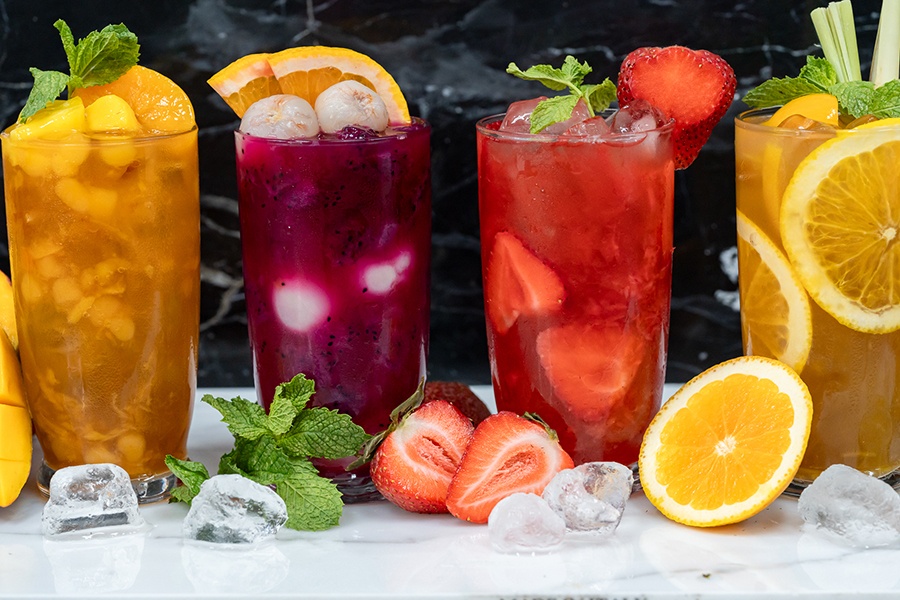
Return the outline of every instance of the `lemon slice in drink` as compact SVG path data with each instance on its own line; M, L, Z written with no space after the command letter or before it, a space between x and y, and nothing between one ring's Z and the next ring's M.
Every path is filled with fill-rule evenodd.
M640 477L646 496L664 515L677 522L698 527L718 526L741 521L762 511L786 488L798 469L807 444L811 426L812 401L807 387L795 372L781 362L758 356L743 356L714 366L688 382L665 403L652 421L644 437L639 458Z
M798 372L802 371L809 354L812 338L811 312L805 290L784 255L766 235L741 212L737 210L737 235L743 243L739 245L739 267L745 275L742 279L747 286L742 297L742 326L748 354L767 356L782 361Z
M900 190L896 178L900 157L900 129L883 127L868 127L866 132L843 132L814 150L797 168L783 196L780 220L782 242L795 271L812 298L839 322L858 332L885 333L900 329L900 202Z

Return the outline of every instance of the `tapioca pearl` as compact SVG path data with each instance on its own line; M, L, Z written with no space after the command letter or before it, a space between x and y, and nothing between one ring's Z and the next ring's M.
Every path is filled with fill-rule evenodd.
M409 252L403 251L392 261L375 264L368 267L363 271L362 282L365 291L378 294L382 294L391 290L401 278L403 274L409 267L411 263L411 256Z
M276 284L273 293L273 304L276 314L283 325L292 330L300 332L307 332L324 321L330 309L330 304L328 296L323 290L311 284L304 282L281 282Z

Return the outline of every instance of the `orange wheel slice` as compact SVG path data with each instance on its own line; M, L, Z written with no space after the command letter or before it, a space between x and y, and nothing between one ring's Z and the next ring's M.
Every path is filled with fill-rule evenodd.
M156 134L170 134L191 130L195 125L194 111L190 100L181 88L170 79L155 71L136 64L128 71L113 82L105 85L76 89L73 95L82 99L86 107L102 96L112 94L120 97L128 103L145 133Z
M268 61L284 93L300 96L314 105L319 94L332 85L344 80L355 80L375 91L387 105L390 123L395 124L410 123L410 117L406 101L399 87L391 75L380 65L368 56L349 49L318 46L289 48L269 56Z
M779 361L759 356L743 356L714 366L688 382L666 402L651 423L644 437L639 458L640 479L647 498L668 518L687 525L706 527L736 523L759 513L783 491L797 472L807 444L811 426L812 400L807 387L794 371Z
M219 94L241 119L248 107L258 100L274 95L283 93L279 83L267 60L268 54L251 54L243 57L235 61L217 73L208 80L208 84Z

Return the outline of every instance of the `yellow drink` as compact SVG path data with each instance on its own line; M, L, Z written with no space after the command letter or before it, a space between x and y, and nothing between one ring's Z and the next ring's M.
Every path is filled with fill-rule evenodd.
M195 388L199 327L199 188L196 127L184 133L146 137L70 134L63 139L19 139L11 129L2 134L6 208L21 360L27 397L45 460L38 482L45 489L54 470L75 464L109 462L122 466L131 476L143 501L161 497L174 481L163 461L167 453L184 459Z
M796 229L785 228L782 203L793 178L792 190L820 184L795 177L798 168L813 150L836 138L877 135L900 140L900 127L830 131L795 130L760 125L775 112L773 108L745 113L736 120L735 140L739 270L742 330L745 353L768 356L782 360L796 369L811 391L814 407L810 440L795 482L803 486L829 466L838 462L884 479L900 466L900 332L872 333L838 318L830 301L808 292L817 287L802 277L803 268L785 235L795 235ZM843 166L856 169L860 178L872 173L863 162L844 161ZM885 213L900 213L896 198L884 198ZM848 183L844 195L867 193ZM884 228L886 245L893 241L892 226ZM898 173L900 162L885 167ZM884 155L871 154L884 165ZM833 254L833 263L843 259L841 254ZM805 230L818 226L804 221ZM852 223L853 215L847 214L848 223Z

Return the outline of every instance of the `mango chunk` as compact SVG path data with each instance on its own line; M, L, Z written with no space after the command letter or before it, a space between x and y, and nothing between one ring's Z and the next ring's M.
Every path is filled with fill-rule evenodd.
M134 112L125 100L118 96L110 94L98 98L85 109L86 127L90 132L136 133L141 129Z
M68 137L74 132L83 132L85 128L85 107L81 98L75 97L65 101L59 100L51 102L48 106L31 116L24 124L20 124L10 130L10 140L14 142L35 139L59 140Z
M30 471L32 451L32 430L31 419L27 409L23 407L0 404L0 507L9 506L18 496L27 480Z

